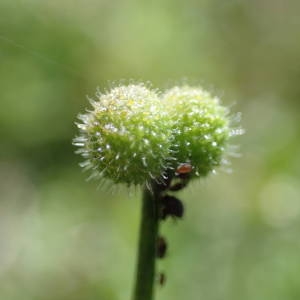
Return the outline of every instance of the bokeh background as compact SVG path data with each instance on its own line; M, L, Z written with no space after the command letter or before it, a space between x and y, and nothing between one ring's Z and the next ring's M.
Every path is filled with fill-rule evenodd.
M113 193L109 190L97 189L97 183L85 181L86 176L79 168L80 157L76 156L71 141L77 132L74 124L77 114L88 106L86 95L93 96L98 86L102 90L121 79L151 81L154 86L162 89L183 80L203 86L222 98L224 104L232 106L232 112L242 111L242 124L247 133L233 142L240 146L241 158L231 160L233 172L229 174L223 171L194 183L180 195L185 204L186 212L183 222L167 222L161 227L170 245L167 259L159 264L158 269L166 271L167 281L166 286L157 288L157 299L254 300L300 300L300 132L299 128L300 66L300 1L264 0L243 1L239 0L211 0L189 1L159 0L150 1L72 0L0 0L0 294L0 300L117 300L130 299L133 284L140 209L140 192L120 189Z

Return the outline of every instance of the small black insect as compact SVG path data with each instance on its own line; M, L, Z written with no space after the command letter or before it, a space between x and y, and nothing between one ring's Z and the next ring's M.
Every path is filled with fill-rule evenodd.
M174 176L174 171L173 169L169 169L165 171L161 179L161 182L159 184L160 190L163 191L168 189Z
M186 187L189 181L187 180L182 180L180 181L176 183L175 183L169 187L169 190L172 191L178 191Z
M158 236L156 247L156 256L159 258L164 258L166 254L167 248L167 244L165 238L164 238L160 236L159 238Z
M166 277L165 273L161 272L158 274L158 282L160 286L164 286L164 285L166 281Z
M182 202L177 198L173 196L167 195L165 195L161 200L162 207L161 212L161 219L165 219L169 216L176 218L182 218L182 217L184 213L184 208Z

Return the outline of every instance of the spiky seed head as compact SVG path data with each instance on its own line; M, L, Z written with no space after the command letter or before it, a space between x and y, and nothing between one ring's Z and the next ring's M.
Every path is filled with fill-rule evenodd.
M170 119L167 112L163 111L160 100L156 92L147 88L144 84L131 84L127 86L120 86L113 88L108 93L97 93L97 101L91 101L92 105L92 110L78 117L83 122L77 125L80 131L79 136L75 138L73 142L80 149L76 151L83 156L85 160L81 165L86 169L91 169L92 173L90 177L110 179L113 183L125 183L129 185L134 185L143 184L152 178L159 178L163 173L167 165L170 146L171 134L171 130Z
M166 109L174 122L172 126L174 141L171 148L175 154L176 159L175 164L182 163L190 163L193 167L192 175L205 176L217 166L221 164L222 159L227 147L228 141L232 135L231 120L229 113L229 109L221 105L219 98L213 96L201 88L197 87L181 86L183 87L175 87L165 92L163 99Z

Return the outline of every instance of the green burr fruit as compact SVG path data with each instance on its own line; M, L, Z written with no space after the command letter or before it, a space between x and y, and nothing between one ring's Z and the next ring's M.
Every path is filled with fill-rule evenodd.
M165 107L172 119L172 130L174 140L171 149L175 155L176 160L174 163L174 167L184 163L190 164L193 168L192 175L205 176L215 168L221 164L223 156L227 149L228 142L233 133L231 126L231 119L229 115L229 109L221 105L220 100L201 88L197 87L181 86L183 87L175 87L165 92L163 96L163 100Z
M128 185L134 185L143 184L154 178L160 179L168 165L167 163L171 141L171 126L170 119L167 112L163 111L161 103L156 91L148 89L143 83L126 85L112 88L108 93L97 93L97 101L91 101L92 109L85 114L78 116L82 123L77 124L80 133L73 141L73 145L80 147L76 152L81 154L85 160L81 165L86 170L91 170L91 176L88 178L103 179L108 179L115 183L125 183Z

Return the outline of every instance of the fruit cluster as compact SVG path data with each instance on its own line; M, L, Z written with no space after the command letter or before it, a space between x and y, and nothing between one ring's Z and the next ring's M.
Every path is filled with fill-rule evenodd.
M91 100L92 109L77 117L82 121L76 125L81 133L73 140L73 145L80 147L77 151L85 160L80 164L86 170L92 170L89 178L102 179L108 179L115 183L124 183L128 185L135 185L144 184L154 179L163 182L170 170L175 170L181 163L193 166L189 173L192 178L205 175L221 164L227 149L228 141L233 135L237 135L240 131L232 129L232 124L228 109L221 105L219 98L213 96L199 87L180 86L172 88L164 93L160 93L140 83L114 87L110 91L96 94L97 100Z

